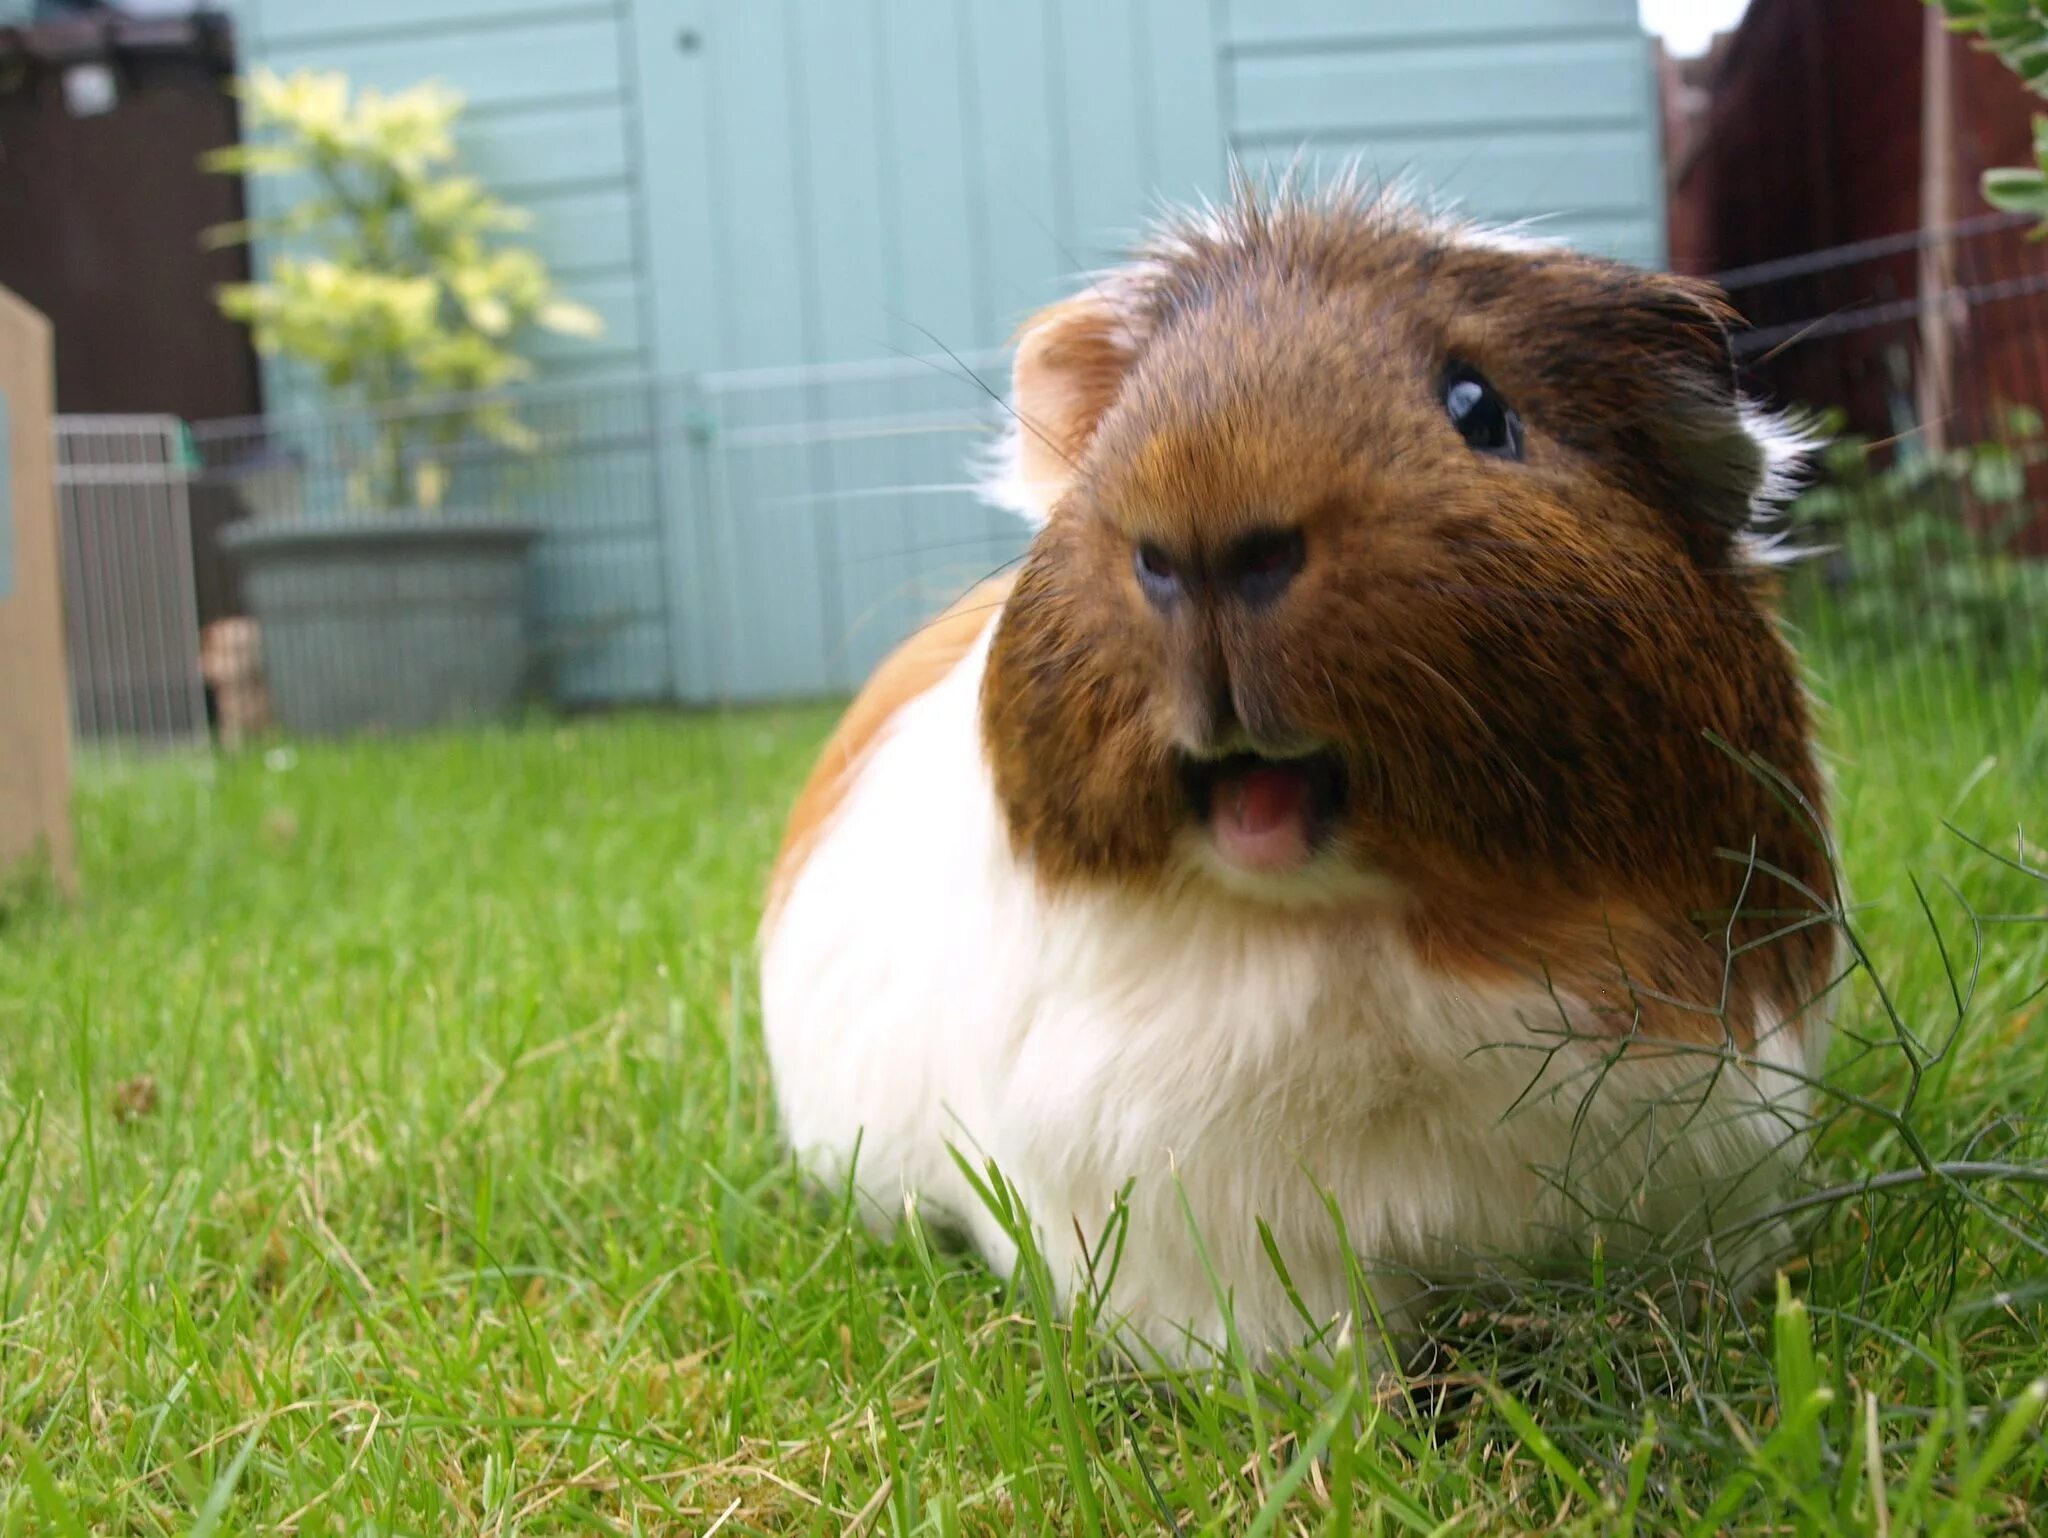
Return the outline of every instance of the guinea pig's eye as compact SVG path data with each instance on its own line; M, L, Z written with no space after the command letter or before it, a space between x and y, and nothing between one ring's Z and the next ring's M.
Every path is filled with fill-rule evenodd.
M1454 362L1446 370L1439 389L1446 413L1468 445L1477 452L1519 461L1523 456L1522 421L1478 371L1467 364Z
M1179 596L1181 589L1180 577L1168 555L1158 546L1148 541L1142 541L1135 547L1134 566L1138 582L1147 599L1156 606L1164 607Z

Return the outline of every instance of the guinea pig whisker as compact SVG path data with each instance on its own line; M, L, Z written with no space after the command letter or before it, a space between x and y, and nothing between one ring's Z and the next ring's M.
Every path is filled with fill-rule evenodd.
M847 568L856 568L880 562L961 551L984 550L991 542L985 534L949 540L938 540L899 546L853 555L841 555L840 564Z
M1017 423L1020 429L1030 434L1071 469L1078 470L1078 466L1059 444L1037 424L1031 421L997 390L980 377L957 353L928 328L899 315L898 319L928 339L954 363L966 381L970 381ZM947 372L930 359L922 359L942 375ZM904 357L916 358L905 350L891 348Z
M825 504L892 500L899 497L934 496L976 492L977 483L963 482L910 483L884 486L847 488L792 494L761 499L755 506L766 509L784 509Z
M1501 535L1465 535L1452 542L1461 550L1540 551L1547 562L1572 564L1584 569L1604 572L1619 569L1640 569L1659 574L1667 570L1668 558L1645 553L1603 551L1597 555L1560 546L1552 541ZM1754 568L1744 563L1699 569L1709 576L1740 576L1749 574Z
M1500 753L1499 762L1528 791L1532 806L1541 804L1543 798L1540 790L1522 767L1506 754L1498 732L1467 694L1440 670L1417 653L1397 643L1389 643L1389 650L1439 685L1464 710Z
M1658 613L1676 616L1716 613L1741 615L1753 612L1739 605L1710 603L1662 603L1578 592L1564 592L1510 584L1457 583L1437 579L1417 578L1410 581L1417 589L1459 596L1513 600L1521 599L1556 608L1596 609L1619 613Z
M961 603L940 607L909 633L913 636L921 635L935 626L952 619L973 614L1001 612L1007 601L1009 595L1005 592L993 595L983 602L971 604ZM999 576L1005 571L1022 563L1025 556L1021 553L992 568L962 589L962 595L971 594L975 589Z

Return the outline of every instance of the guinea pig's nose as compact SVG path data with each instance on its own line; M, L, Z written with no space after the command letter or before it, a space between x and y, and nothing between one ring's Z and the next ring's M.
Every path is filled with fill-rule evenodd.
M1256 530L1237 539L1228 549L1223 568L1225 579L1241 600L1256 607L1278 599L1303 568L1306 554L1305 541L1299 528L1272 528Z

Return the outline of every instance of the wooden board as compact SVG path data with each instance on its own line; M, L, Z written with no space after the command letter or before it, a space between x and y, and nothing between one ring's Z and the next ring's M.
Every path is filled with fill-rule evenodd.
M5 659L7 686L0 690L0 881L5 881L27 861L46 859L59 882L69 889L75 882L70 806L70 743L51 456L52 375L51 334L42 316L0 288L0 657Z

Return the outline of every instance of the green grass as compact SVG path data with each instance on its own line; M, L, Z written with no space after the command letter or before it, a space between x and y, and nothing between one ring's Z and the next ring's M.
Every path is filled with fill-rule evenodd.
M2038 1383L2048 1368L2048 1232L2042 1186L1949 1170L1950 1161L2042 1168L2048 1077L2048 925L1973 921L2048 909L2048 888L1968 845L1944 821L2011 856L2019 823L2048 819L2048 723L2032 693L1932 712L1866 709L1873 681L1839 678L1841 834L1876 972L1852 983L1836 1069L1847 1099L1822 1140L1820 1179L1851 1187L1878 1172L1937 1172L1830 1204L1782 1302L1680 1324L1620 1279L1599 1274L1451 1318L1437 1375L1409 1386L1360 1375L1357 1362L1141 1383L1040 1307L1046 1279L1027 1264L1013 1288L915 1232L873 1240L780 1158L750 992L750 932L781 812L828 723L823 712L543 725L511 733L96 769L79 797L85 890L75 905L25 891L0 910L0 1532L1528 1532L2039 1530L2048 1502Z

